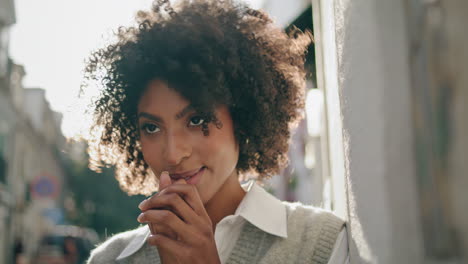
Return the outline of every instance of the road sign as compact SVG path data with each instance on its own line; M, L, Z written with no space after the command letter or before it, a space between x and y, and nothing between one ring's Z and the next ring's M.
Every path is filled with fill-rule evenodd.
M47 174L42 174L34 180L31 184L31 193L34 198L56 198L59 192L58 190L59 188L58 183L55 177L52 176Z

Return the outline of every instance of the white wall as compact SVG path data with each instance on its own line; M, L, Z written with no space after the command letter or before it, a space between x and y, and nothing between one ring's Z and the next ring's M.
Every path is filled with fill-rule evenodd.
M447 52L444 63L447 67L451 84L453 89L453 99L450 111L452 114L451 118L453 125L451 137L451 150L449 154L449 171L448 175L449 185L449 192L452 203L450 210L453 214L454 224L456 228L460 246L460 250L465 257L464 262L468 261L468 209L468 195L466 189L468 185L468 117L468 72L467 68L468 56L468 38L466 26L467 26L468 1L462 0L455 1L443 1L442 7L445 12L445 26L444 30L447 40Z
M315 7L314 16L320 15L321 37L320 42L323 69L321 85L325 87L327 98L329 149L331 159L330 172L333 179L335 196L342 192L347 193L347 197L337 201L338 211L345 214L349 220L351 263L422 263L423 251L419 221L420 217L414 167L410 91L410 80L408 60L409 48L406 29L405 11L403 1L328 0L313 2L321 4L320 9Z

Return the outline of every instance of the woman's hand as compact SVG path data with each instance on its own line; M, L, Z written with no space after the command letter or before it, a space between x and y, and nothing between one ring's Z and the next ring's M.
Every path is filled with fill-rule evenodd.
M152 234L148 239L148 243L157 246L158 250L165 255L167 254L166 262L185 263L220 263L214 238L212 227L212 223L206 211L195 186L187 184L183 179L164 187L170 179L168 173L163 173L160 178L161 186L159 193L142 202L138 207L143 211L138 218L139 223L148 223L152 228Z

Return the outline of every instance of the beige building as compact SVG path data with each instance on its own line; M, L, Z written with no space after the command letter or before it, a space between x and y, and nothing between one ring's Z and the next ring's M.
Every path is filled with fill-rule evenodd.
M4 264L11 248L9 241L10 237L9 226L11 222L10 211L14 203L14 199L8 187L10 163L12 159L9 154L12 148L12 145L9 140L12 128L15 122L15 114L14 107L9 98L10 89L9 88L10 78L9 70L11 63L8 56L9 46L10 29L16 20L13 0L1 0L0 3L0 88L0 262Z
M64 147L65 141L60 129L61 121L61 115L51 110L49 105L45 98L45 92L41 89L24 89L22 82L25 72L23 67L12 62L8 55L9 35L9 30L15 21L14 1L10 0L0 0L0 263L14 263L14 249L15 243L21 242L26 260L32 260L42 233L51 225L61 221L61 198L64 179L64 171L61 151Z
M26 182L27 188L24 197L28 198L20 208L22 208L17 220L22 223L16 234L23 238L26 256L30 257L36 252L40 237L51 225L63 223L62 201L65 176L65 171L62 158L65 141L60 129L61 115L51 110L49 105L45 98L45 93L43 89L33 88L35 89L24 89L23 107L25 122L17 130L17 137L22 139L17 142L18 155L17 160L20 164L21 171L15 175L23 175L24 181L17 182L18 194Z
M23 253L28 259L32 259L36 251L42 234L51 226L63 222L62 209L62 192L65 176L61 151L64 147L65 140L60 130L61 115L51 110L49 105L45 98L45 91L41 89L24 89L20 82L25 72L20 65L11 64L10 69L11 79L8 96L0 96L3 108L0 115L3 121L3 136L4 147L3 155L5 163L4 180L0 185L0 190L2 195L0 201L3 205L2 237L0 241L2 245L3 252L0 256L0 263L9 263L13 256L13 247L15 242L21 241L24 249Z

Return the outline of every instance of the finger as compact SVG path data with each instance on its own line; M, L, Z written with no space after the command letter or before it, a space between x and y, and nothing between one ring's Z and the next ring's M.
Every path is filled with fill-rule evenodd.
M149 210L139 216L139 221L143 221L147 222L152 223L154 227L161 231L169 236L173 237L173 233L175 232L177 238L181 240L185 241L189 243L196 243L196 237L193 228L181 221L182 220L172 212L167 210Z
M179 242L160 234L155 234L157 235L150 235L147 240L147 242L151 245L159 247L157 248L159 249L170 253L170 255L175 256L179 255L181 252L185 252L185 248L182 243Z
M187 185L187 183L184 179L180 179L174 182L175 183L170 183L171 181L169 174L165 171L161 173L159 189L162 190L172 184L176 184ZM154 208L159 208L162 206L154 206L152 201L161 195L161 191L156 193L144 200L138 205L139 209L143 211ZM163 209L167 209L169 208L165 208Z
M159 189L160 191L172 184L172 182L168 172L167 171L163 171L160 176L159 185Z
M187 184L186 180L182 178L174 182L174 184Z
M167 171L163 171L160 176L159 181L159 191L163 190L163 189L172 184L169 174ZM142 210L146 210L149 208L143 206L147 200L149 200L156 196L160 192L156 192L151 196L142 201L138 206L139 209ZM144 208L146 209L143 209Z
M166 226L155 223L150 222L149 224L148 222L148 226L150 226L151 233L152 235L157 234L161 234L172 239L177 240L178 240L178 237L176 232Z
M188 204L179 194L175 193L165 193L154 196L147 200L141 208L143 212L150 210L169 210L176 214L183 221L187 223L197 223L197 220L199 217L195 212Z
M204 207L203 203L195 186L188 184L174 184L169 186L159 193L159 195L163 195L169 193L176 193L180 195L184 201L186 201L189 206L194 210L197 215L209 218L207 213Z

